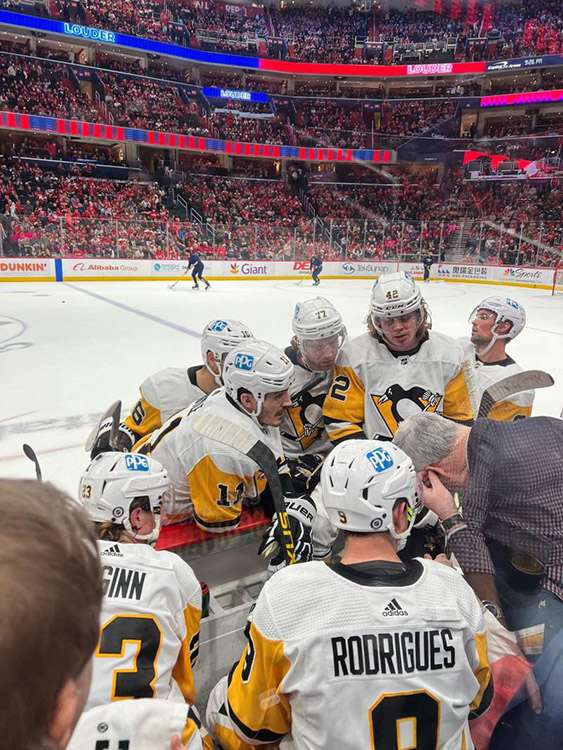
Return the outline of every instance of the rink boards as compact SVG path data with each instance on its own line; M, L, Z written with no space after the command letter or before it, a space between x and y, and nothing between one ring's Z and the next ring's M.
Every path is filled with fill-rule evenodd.
M54 281L62 282L99 281L156 281L171 282L190 278L187 261L177 260L93 259L70 259L0 258L0 280L5 282ZM434 263L431 270L431 279L437 281L503 285L532 288L552 289L554 269L517 266L502 266L454 263ZM228 260L205 260L205 275L210 281L247 280L295 280L310 278L309 262L300 260L286 261L254 260L250 261ZM326 279L357 279L372 280L382 274L400 270L410 273L415 279L422 279L424 266L420 263L389 261L378 262L368 261L326 261L323 265L322 277Z

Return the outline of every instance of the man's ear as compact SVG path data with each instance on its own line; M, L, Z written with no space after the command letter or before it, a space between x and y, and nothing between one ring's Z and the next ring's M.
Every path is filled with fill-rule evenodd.
M447 477L448 473L438 464L435 465L430 465L425 468L427 469L425 470L434 472L440 478Z
M83 698L82 693L75 680L69 679L64 685L58 696L55 711L50 724L48 732L49 737L54 743L56 748L62 749L66 747L71 737L83 706Z

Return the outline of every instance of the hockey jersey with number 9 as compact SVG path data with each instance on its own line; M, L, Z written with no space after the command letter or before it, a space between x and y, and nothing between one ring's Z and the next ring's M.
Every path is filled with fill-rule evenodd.
M193 669L198 653L202 597L200 584L188 564L175 554L164 551L157 551L145 544L123 544L99 540L98 545L102 566L104 595L100 627L100 639L94 654L92 685L85 710L116 700L139 698L158 698L195 703Z
M430 748L444 750L473 750L468 723L469 714L477 715L488 707L493 691L481 605L461 574L437 562L417 559L393 582L380 583L381 574L367 575L365 567L355 575L317 561L288 567L276 573L262 588L247 629L248 645L232 674L212 691L207 710L208 730L218 737L224 750L233 750L250 745L281 742L290 733L294 750L405 750L409 748Z
M261 428L247 415L230 402L223 387L169 419L139 450L158 460L165 468L171 481L171 487L163 499L163 510L169 522L193 517L196 523L205 530L219 533L236 527L240 520L243 498L257 498L266 488L266 479L255 462L236 449L205 437L195 431L192 427L191 415L200 410L214 414L240 426L268 445L278 459L283 456L279 428L267 427Z
M330 439L335 444L345 439L362 437L362 433L369 439L376 437L392 438L402 420L420 411L435 412L460 422L468 422L474 418L463 368L463 350L455 340L446 335L431 331L415 353L393 355L384 343L367 333L347 342L339 356L331 388L324 402L323 413Z

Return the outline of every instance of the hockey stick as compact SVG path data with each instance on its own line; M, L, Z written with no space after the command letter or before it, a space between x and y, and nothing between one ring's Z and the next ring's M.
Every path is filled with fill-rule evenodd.
M188 266L185 271L182 275L182 276L177 279L173 284L169 286L169 290L173 290L175 287L179 282L181 280L189 274L190 269Z
M36 477L37 481L42 482L42 472L40 466L39 461L35 452L29 444L23 444L22 449L26 457L32 461L35 466Z
M480 402L477 417L480 418L487 417L491 410L497 402L501 402L513 395L523 391L548 387L554 384L554 380L551 375L540 370L528 370L505 378L493 384L486 389L483 394Z
M271 493L275 511L282 537L282 543L285 561L288 565L296 563L294 544L290 526L276 460L274 454L269 447L244 428L218 415L211 415L205 412L194 413L191 425L195 432L210 439L224 444L246 455L257 464L266 477Z
M111 416L112 422L110 433L109 443L112 450L115 450L115 443L119 425L119 421L121 413L121 401L119 400L111 404L101 417L98 422L89 435L85 444L85 451L90 452L98 436L101 426Z

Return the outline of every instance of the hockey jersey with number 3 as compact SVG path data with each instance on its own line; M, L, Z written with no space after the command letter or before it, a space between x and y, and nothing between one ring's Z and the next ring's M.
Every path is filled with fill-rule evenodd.
M189 565L176 555L165 551L157 551L145 544L123 544L99 540L98 545L102 567L104 595L100 628L100 639L93 658L93 679L86 710L116 700L139 698L160 698L195 703L193 669L198 653L202 598L201 587Z
M366 333L348 342L339 355L331 388L324 402L323 413L331 441L335 444L345 439L365 436L369 439L377 436L391 439L397 430L398 424L409 416L420 411L435 412L459 422L468 422L474 418L463 368L463 350L456 340L431 330L415 352L395 355L378 338Z
M329 566L319 561L285 568L274 575L262 589L246 630L248 644L236 668L211 693L206 714L208 730L218 738L224 750L239 750L250 745L281 742L290 732L293 750L432 748L443 750L473 750L467 719L487 709L493 693L481 605L459 572L437 562L416 559L390 584L366 575L365 568L352 575L345 565Z

